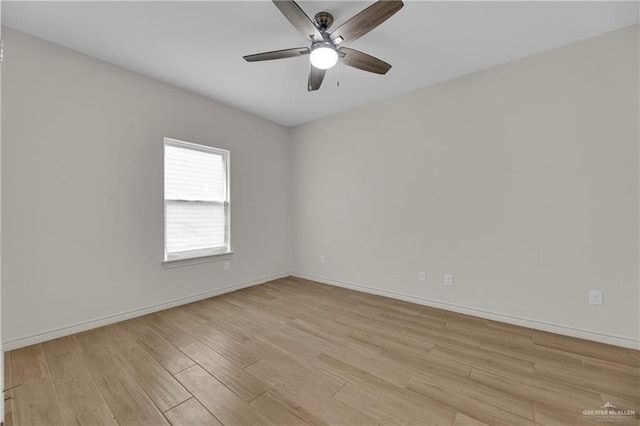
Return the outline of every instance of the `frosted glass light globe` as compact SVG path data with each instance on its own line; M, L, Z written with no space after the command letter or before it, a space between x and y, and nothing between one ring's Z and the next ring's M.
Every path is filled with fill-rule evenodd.
M338 57L336 50L330 47L323 46L319 46L311 51L310 58L311 63L315 68L322 69L328 69L332 67L337 63Z

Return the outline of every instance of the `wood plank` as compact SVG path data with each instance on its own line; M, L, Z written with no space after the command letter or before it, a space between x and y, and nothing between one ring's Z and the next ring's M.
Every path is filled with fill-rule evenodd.
M575 411L563 410L557 407L553 407L542 404L536 403L535 408L536 421L541 424L550 426L583 425L603 424L600 422L590 421L583 416L581 411L573 410ZM597 409L601 407L584 408L587 409Z
M8 408L7 405L7 401L5 401L5 415L4 419L3 426L12 426L15 424L13 420L13 412L12 408Z
M29 380L21 382L23 383L14 389L13 406L13 416L12 421L17 425L63 425L64 423L61 412L58 406L54 389L49 376L37 378L29 375ZM33 353L22 351L21 354L28 354L33 358ZM26 371L24 368L18 371Z
M378 348L383 352L394 353L401 352L408 355L421 356L429 352L434 348L433 344L400 335L389 335L385 334L368 332L368 333L356 330L349 335L349 338L368 345Z
M351 294L346 296L346 299L355 301L358 305L376 308L381 308L390 313L405 314L416 318L425 317L435 319L441 321L443 318L433 318L438 315L434 313L431 315L429 314L433 312L429 310L425 311L415 305L412 306L393 303L390 299L379 296L372 298L369 296L375 296L357 292ZM427 316L423 315L426 311Z
M230 304L222 303L218 305L222 308L216 312L216 323L211 326L216 328L218 324L222 324L226 327L234 329L238 333L246 338L240 344L230 337L231 340L242 345L255 336L259 336L272 330L271 326L262 323L261 319L256 318L252 318L250 314L243 309L238 308ZM275 329L279 329L281 324L279 322Z
M543 378L530 374L523 373L515 374L511 372L506 372L501 376L482 371L474 368L471 373L470 379L510 394L531 400L532 402L541 403L546 405L569 409L582 411L587 407L600 406L601 402L600 395L564 384L550 383Z
M269 342L258 337L256 337L242 345L256 355L261 361L266 360L272 360L276 362L287 362L297 366L305 364L306 360L297 356L294 354L274 345Z
M597 342L588 341L581 339L538 332L534 337L534 344L537 345L556 349L601 360L613 362L638 368L639 364L638 360L634 358L628 348L618 347Z
M634 377L640 380L640 367L636 367L625 365L619 364L612 362L595 359L587 357L582 357L583 362L585 367L589 367L601 371L605 371L616 374L628 377Z
M326 354L355 366L396 386L403 387L408 383L413 376L411 372L404 368L402 368L394 362L384 361L378 358L373 358L365 356L358 352L352 351L343 351L339 354L329 353Z
M451 424L456 412L448 407L438 407L436 403L426 404L423 399L399 394L387 389L366 384L356 385L352 383L348 383L335 394L334 398L353 408L365 413L379 423L386 424L425 424L436 425Z
M110 356L114 359L109 361L104 365L97 365L98 369L97 374L110 374L115 370L124 367L130 375L160 411L165 411L192 397L150 354L145 351L121 325L118 323L97 329L87 334L80 340L82 348L89 351L89 355L93 363L93 353L97 353L103 360ZM119 362L115 362L116 358Z
M296 386L294 378L302 380L306 380L310 383L315 383L315 391L325 391L332 395L340 386L344 384L343 380L323 370L313 370L307 360L299 357L273 344L270 341L259 338L255 338L245 344L248 347L260 357L262 361L271 363L269 367L281 372L282 378L287 379L281 381L281 385L286 386ZM260 370L263 364L259 362L245 369L250 372L255 376L262 379L252 371L253 366ZM268 384L270 383L264 380L262 381Z
M375 422L359 411L349 407L331 397L346 383L335 375L314 367L299 358L292 357L285 352L278 349L265 343L259 343L264 347L259 351L266 357L246 370L276 390L282 395L318 418L322 423L333 424L375 424Z
M436 393L430 396L430 392L442 392L443 395L448 394L453 394L457 397L442 402L446 404L450 404L458 398L470 398L512 413L522 418L530 420L534 420L534 404L528 399L512 395L466 378L459 377L438 372L431 373L423 372L419 377L415 377L407 387L410 388L417 392L439 401L442 398ZM455 404L455 408L467 414L467 410L462 410L458 404ZM429 388L425 389L425 384L428 384ZM475 417L472 413L468 415ZM477 416L476 419L483 420Z
M105 374L98 378L97 385L100 391L119 425L129 425L133 426L140 425L164 425L168 423L162 415L140 388L132 377L124 371L115 371L114 372Z
M196 342L196 338L192 336L185 330L177 326L175 322L170 319L163 313L159 313L143 316L138 319L176 347L184 346Z
M168 371L173 374L194 365L195 363L174 346L150 328L145 325L141 322L136 320L131 320L120 323L120 326L143 348Z
M234 303L238 303L243 306L250 307L253 309L260 308L268 311L272 309L277 310L281 309L284 306L280 303L272 300L268 300L255 296L246 291L236 293L234 299Z
M264 359L247 368L248 372L270 386L276 389L288 397L297 392L302 392L303 389L312 388L314 394L330 397L344 385L344 381L338 378L328 374L322 374L314 369L304 367L300 365L282 360L281 361Z
M119 425L154 425L169 424L149 398L132 377L122 363L111 351L109 341L99 328L90 332L78 333L71 338L76 352L87 369L116 420Z
M625 376L581 366L538 364L535 368L536 374L548 380L560 383L567 383L583 389L590 390L596 393L601 392L613 394L617 395L622 398L636 403L640 403L640 380L635 376Z
M324 352L340 353L344 351L351 351L360 353L365 356L372 356L379 352L377 348L372 348L368 345L363 345L346 338L348 334L355 330L352 329L346 334L331 332L334 330L327 330L327 327L320 328L304 320L296 319L287 324L288 325L306 333L310 334L320 339L333 344L329 347L324 347Z
M12 386L11 375L11 358L12 352L4 352L3 357L4 355L4 378L3 389L7 389L11 387Z
M537 346L530 343L511 342L511 343L491 341L493 342L482 341L481 348L508 355L537 364L545 364L583 366L582 357L575 354L564 352L549 348Z
M359 296L364 297L363 305L376 305L384 308L415 315L447 323L453 323L467 325L485 326L488 321L484 319L435 308L418 305L408 302L388 298L380 296L370 297L374 295L360 293Z
M250 404L271 421L275 424L284 426L287 425L295 426L300 425L317 425L324 424L319 418L292 401L286 398L275 390L271 389L252 401Z
M294 306L287 307L288 310L293 311L296 322L303 322L313 327L338 338L346 336L354 330L353 328L336 322L330 319L315 315L310 315L307 309L293 305Z
M505 330L509 331L513 333L518 333L524 336L531 336L531 342L533 342L533 337L536 332L536 330L529 328L512 324L504 323L496 321L491 320L487 320L486 327L496 330Z
M247 369L250 373L259 378L298 406L320 419L320 423L333 424L375 424L377 423L361 412L346 405L331 397L345 384L336 378L332 378L317 371L284 361L279 362L275 359L259 361Z
M219 311L217 309L205 308L190 316L190 319L200 323L213 327L234 342L241 345L250 339L240 331L238 328L232 325L234 318L229 318L229 315Z
M200 341L221 354L231 361L237 364L240 368L244 368L254 363L260 359L257 356L213 327L191 322L193 323L183 323L179 326L186 330L189 334L194 336ZM187 346L186 344L178 347Z
M364 304L359 304L353 308L353 311L372 318L376 319L394 326L398 326L402 328L409 327L419 330L443 329L446 323L443 321L427 317L399 312L387 309L383 307L374 307Z
M399 334L433 344L444 345L456 347L461 346L465 347L468 346L472 346L479 347L483 341L480 338L471 336L457 334L449 331L433 329L427 331L423 330L418 330L408 327L401 330Z
M312 358L318 355L322 352L332 352L339 353L344 350L354 350L369 354L374 354L378 352L377 349L368 348L343 336L334 335L330 332L326 332L310 324L298 319L296 319L287 323L285 328L282 329L281 333L295 340L308 347L314 348L314 352L309 352Z
M165 413L166 417L173 426L222 426L222 424L205 408L194 398L190 398L190 399L173 408Z
M312 363L333 372L348 382L334 397L348 405L360 411L365 412L376 421L386 423L393 421L390 415L397 416L402 411L402 417L397 417L397 422L404 423L414 423L422 420L437 424L450 424L455 414L455 410L441 405L428 398L423 398L407 389L393 385L357 367L323 354ZM370 401L361 399L362 392L369 392ZM391 404L403 404L395 409L385 413L390 408ZM372 402L377 406L373 409L369 406Z
M202 343L198 342L183 347L180 349L199 365L246 402L250 402L268 390L269 387L241 368L218 353Z
M119 356L126 369L154 403L162 412L166 411L191 398L191 394L178 383L175 378L158 363L141 346L123 350Z
M522 417L503 409L499 406L488 404L477 397L481 395L475 395L471 396L467 394L459 392L460 389L449 386L446 381L440 380L427 382L421 379L413 378L406 388L411 390L443 405L447 406L470 417L485 423L493 425L503 425L507 426L516 425L534 425L533 417L533 406L528 414L528 418Z
M48 376L44 355L41 344L36 344L12 351L11 375L12 385L24 384L34 380L37 381Z
M11 374L11 358L12 352L4 352L4 380L3 389L5 390L4 395L4 422L5 426L11 426L14 424L13 419L13 390L11 389L12 385Z
M471 371L472 367L458 362L439 357L435 357L431 354L427 354L420 356L416 356L400 352L390 353L385 352L381 354L376 355L375 358L387 363L396 365L400 368L410 371L413 375L420 376L425 372L436 372L467 378Z
M267 418L258 413L256 409L245 402L237 396L230 390L198 365L196 365L174 375L198 400L205 408L224 424L233 425L265 425L272 424Z
M440 357L444 359L453 360L468 365L468 366L481 368L485 370L501 372L505 370L514 370L529 373L534 373L534 363L516 357L495 352L480 348L468 347L463 350L438 345L432 349L431 354L435 357Z
M335 319L336 322L343 325L348 326L363 332L378 332L383 331L387 333L398 333L402 328L401 326L395 325L371 318L364 315L356 314L346 310L334 307L325 307L323 308L337 315Z
M270 300L274 301L278 299L269 289L264 286L254 286L246 289L243 293L248 295L252 295L256 297L262 298L266 300Z
M92 332L96 333L108 346L110 353L117 355L123 351L140 347L130 335L123 330L119 323L116 323L92 330Z
M256 318L260 318L270 326L277 326L279 324L283 324L288 319L281 315L282 305L277 305L253 298L241 292L237 292L232 298L227 297L224 300L231 304L244 310L245 314L250 315Z
M454 417L454 422L452 426L488 426L487 424L458 412L455 418Z
M71 341L68 336L65 336L60 338L55 339L45 342L41 343L42 348L44 352L46 358L50 358L59 355L74 351Z
M346 381L354 381L357 383L367 377L378 379L392 385L402 388L412 379L411 374L404 370L394 371L389 371L388 367L382 363L376 365L363 358L358 356L352 357L352 361L348 362L345 357L336 358L327 354L322 354L312 361L311 365L331 371Z
M47 362L62 414L65 423L77 425L94 425L98 424L115 425L116 423L112 414L86 369L73 351L61 352L62 347L70 348L69 341L62 345L43 345Z
M444 328L445 332L453 333L459 335L464 335L470 337L480 338L484 342L497 342L510 344L515 343L527 344L531 345L533 341L532 336L510 331L511 330L496 330L491 328L486 325L479 326L477 325L464 325L453 323L447 323Z
M305 360L311 360L317 356L325 349L329 342L323 342L320 340L309 334L300 333L297 329L291 328L290 332L268 332L261 334L261 338L267 339L269 343L276 346L282 350ZM311 340L315 340L316 345L312 346L307 343Z

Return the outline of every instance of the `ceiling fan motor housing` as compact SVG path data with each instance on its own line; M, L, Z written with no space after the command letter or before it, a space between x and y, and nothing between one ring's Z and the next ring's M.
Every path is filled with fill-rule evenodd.
M333 17L330 13L326 12L318 12L314 17L316 23L320 31L324 32L325 31L329 28L330 28L334 21Z

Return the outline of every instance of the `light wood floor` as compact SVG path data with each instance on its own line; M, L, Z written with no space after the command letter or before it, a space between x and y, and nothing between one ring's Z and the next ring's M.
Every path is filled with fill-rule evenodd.
M584 424L583 410L599 409L605 402L640 413L640 355L637 351L536 331L293 278L289 278L6 353L6 424L71 425L119 424L124 425L203 425L207 424L288 425L320 424L343 425L400 424L472 425L569 424ZM633 417L622 424L639 424Z

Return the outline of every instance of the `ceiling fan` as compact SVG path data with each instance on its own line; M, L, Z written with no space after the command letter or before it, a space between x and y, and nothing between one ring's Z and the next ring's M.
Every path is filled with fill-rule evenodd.
M326 70L334 66L339 59L346 65L359 69L379 74L386 74L391 67L391 65L375 57L351 48L342 47L342 44L352 42L374 29L400 10L404 5L402 1L388 0L380 0L358 13L331 33L327 32L335 20L329 12L320 12L315 15L313 21L309 18L295 1L272 0L280 11L301 34L311 42L311 46L279 50L249 55L243 57L246 61L251 62L297 57L310 54L310 70L308 80L308 90L313 91L319 89L325 76Z

